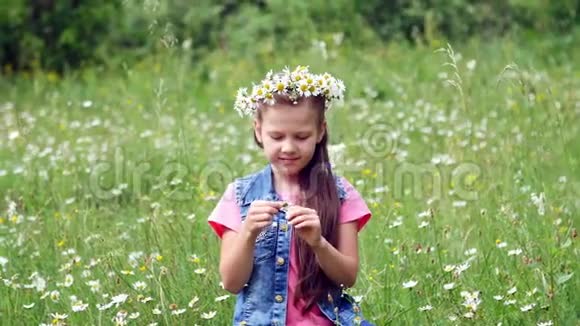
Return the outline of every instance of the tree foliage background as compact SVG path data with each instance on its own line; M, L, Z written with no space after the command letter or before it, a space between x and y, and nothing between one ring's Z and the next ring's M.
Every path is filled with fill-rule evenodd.
M39 68L62 71L89 64L132 60L160 49L179 45L191 48L192 60L219 47L234 55L255 56L263 51L296 50L310 45L314 38L326 39L338 32L345 41L362 46L367 43L387 41L401 41L413 43L430 43L445 40L459 40L474 36L485 38L517 32L544 33L566 33L577 25L580 2L573 0L548 1L544 0L483 0L398 0L390 1L376 0L294 1L272 0L198 0L193 2L184 0L112 0L108 1L86 0L3 0L0 9L0 61L4 72Z

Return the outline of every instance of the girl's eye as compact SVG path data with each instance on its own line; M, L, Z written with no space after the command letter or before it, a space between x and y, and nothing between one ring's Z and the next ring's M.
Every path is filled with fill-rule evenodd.
M274 140L281 140L282 138L282 136L272 136L270 137Z
M300 140L305 140L309 138L309 136L298 136L297 139Z

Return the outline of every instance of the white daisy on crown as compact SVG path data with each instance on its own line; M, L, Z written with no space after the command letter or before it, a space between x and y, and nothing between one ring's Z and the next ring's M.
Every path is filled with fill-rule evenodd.
M345 88L343 81L334 77L328 73L320 74L314 74L309 72L309 67L299 65L291 72L287 66L281 72L275 74L271 71L266 74L265 78L258 84L253 85L251 92L246 88L240 88L237 93L234 109L242 116L247 115L251 116L259 107L261 103L273 106L276 102L275 95L285 95L295 103L300 97L323 96L325 100L325 109L330 108L335 102L343 99Z

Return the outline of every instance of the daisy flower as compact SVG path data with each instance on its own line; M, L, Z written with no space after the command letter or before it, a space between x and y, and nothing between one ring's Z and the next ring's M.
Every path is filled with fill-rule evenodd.
M407 288L409 289L415 287L418 283L418 281L412 280L405 282L402 284L403 288Z
M213 318L217 315L217 311L211 311L207 313L202 313L201 316L201 318L206 319L208 320Z

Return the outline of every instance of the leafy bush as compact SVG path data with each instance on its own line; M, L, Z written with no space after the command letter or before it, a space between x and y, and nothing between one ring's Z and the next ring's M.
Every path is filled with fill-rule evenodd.
M448 38L460 39L476 35L488 36L501 34L514 27L536 30L540 32L569 30L577 24L579 7L579 3L573 0L553 1L531 0L513 0L509 1L491 0L433 0L421 1L399 0L387 1L377 0L357 1L357 10L383 39L390 39L400 37L404 37L408 39L433 37L434 33L439 33Z
M33 68L39 65L49 69L63 70L69 66L76 67L86 61L98 58L100 53L107 48L107 44L103 42L123 16L119 14L121 6L120 0L105 1L93 0L80 1L68 0L51 0L37 1L9 0L4 2L0 19L0 60L3 65L9 64L17 69L28 68Z
M383 40L404 39L412 41L428 41L446 39L463 39L476 35L482 37L500 35L513 29L527 29L543 32L565 32L577 25L580 2L573 0L552 1L536 0L423 0L367 0L363 1L337 0L332 1L242 0L198 0L194 2L183 0L114 0L110 1L46 0L33 1L19 0L5 0L0 11L0 64L18 69L40 67L59 70L101 60L110 62L131 60L135 56L146 55L161 49L183 47L190 49L194 60L215 49L220 48L236 56L242 55L250 57L310 47L314 39L327 39L339 32L346 40L361 45L379 38Z

